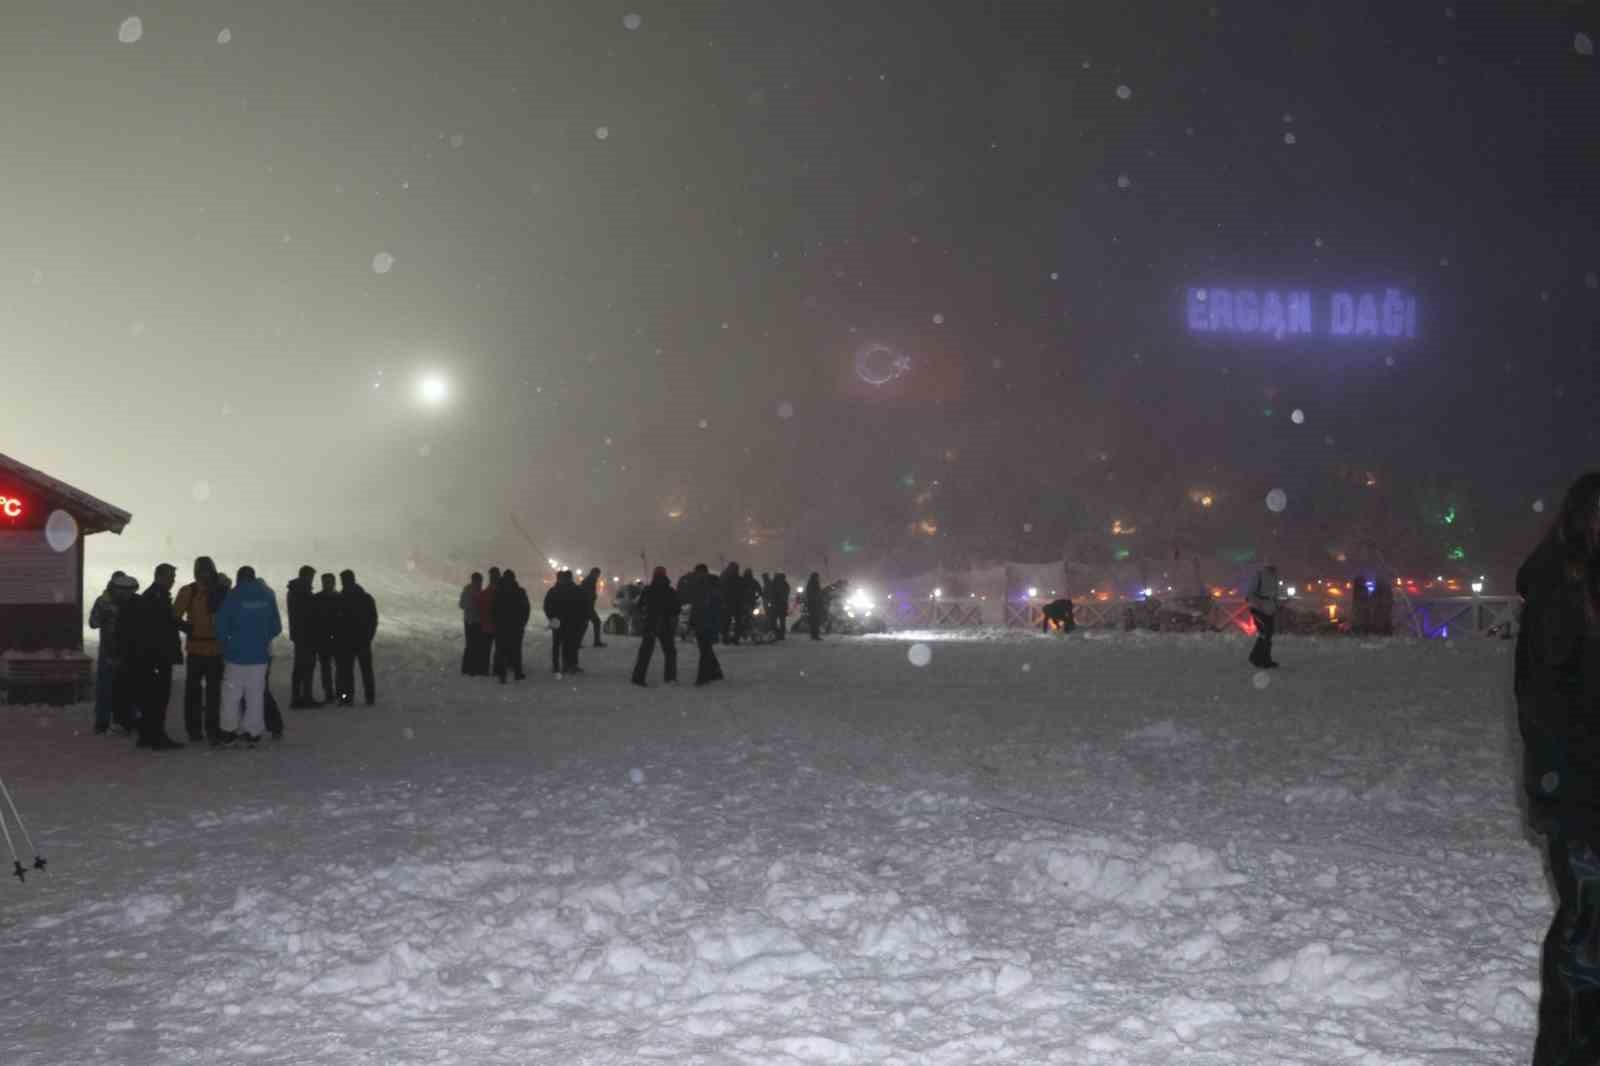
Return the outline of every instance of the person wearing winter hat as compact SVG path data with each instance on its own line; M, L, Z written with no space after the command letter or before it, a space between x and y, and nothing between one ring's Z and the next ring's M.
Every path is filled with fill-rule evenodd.
M100 640L96 660L94 726L94 734L106 734L113 723L115 681L121 660L116 623L120 613L138 590L139 582L118 569L112 576L104 592L98 596L91 609L88 622L89 627L100 631ZM119 731L126 732L131 727L129 722L116 722Z

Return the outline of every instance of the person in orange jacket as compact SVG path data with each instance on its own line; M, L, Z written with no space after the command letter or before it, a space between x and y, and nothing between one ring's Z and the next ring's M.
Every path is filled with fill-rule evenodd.
M211 557L201 556L194 561L194 581L180 588L172 604L173 617L186 638L184 717L188 739L192 742L215 738L220 732L219 722L223 673L222 649L215 630L214 617L226 598L228 587L220 577Z

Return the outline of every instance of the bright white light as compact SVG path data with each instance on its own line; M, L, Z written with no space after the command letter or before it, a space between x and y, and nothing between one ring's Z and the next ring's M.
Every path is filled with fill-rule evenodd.
M1470 589L1475 594L1481 594L1485 585L1480 581L1471 583Z
M942 588L935 588L932 594L934 599L939 599L942 595Z
M639 29L642 25L642 17L636 13L629 13L624 16L623 23L626 30L633 31Z
M1035 587L1029 587L1027 594L1030 599L1037 598L1038 594L1038 589Z
M1286 591L1287 596L1292 598L1296 596L1296 586L1287 586Z
M1148 587L1141 590L1141 595L1146 598L1150 598L1153 594L1153 589Z
M1287 495L1283 490L1275 488L1268 493L1265 503L1268 509L1274 513L1280 513L1286 509L1287 503Z
M449 386L445 378L437 374L430 374L421 379L418 386L418 395L422 402L429 406L439 406L448 398Z
M874 597L864 588L858 587L853 591L846 604L847 612L853 617L857 614L870 615L873 609Z

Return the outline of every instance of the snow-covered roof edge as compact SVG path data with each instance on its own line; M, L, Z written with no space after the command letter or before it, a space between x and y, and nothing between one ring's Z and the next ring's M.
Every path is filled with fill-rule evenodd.
M10 473L22 482L64 500L78 513L73 516L79 519L80 530L86 534L106 530L120 534L131 519L131 514L0 452L0 470Z

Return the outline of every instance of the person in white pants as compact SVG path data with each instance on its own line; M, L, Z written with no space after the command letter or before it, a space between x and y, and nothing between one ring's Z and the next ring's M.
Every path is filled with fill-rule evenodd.
M265 687L272 640L283 631L274 592L257 579L252 567L246 566L239 569L236 582L215 618L216 634L223 646L224 676L219 734L213 746L228 746L241 739L254 744L265 731Z
M224 733L250 740L258 740L265 732L265 693L267 664L246 664L227 662L224 669L223 702L220 714L220 725Z

